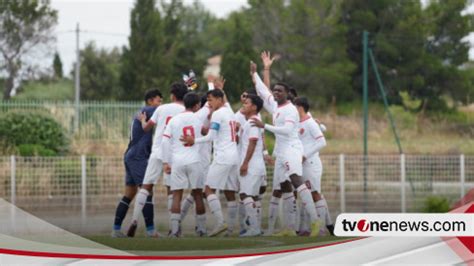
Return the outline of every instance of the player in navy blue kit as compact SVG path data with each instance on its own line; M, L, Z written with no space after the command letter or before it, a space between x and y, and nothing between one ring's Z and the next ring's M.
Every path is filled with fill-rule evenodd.
M144 117L149 120L156 108L161 104L162 95L158 89L148 91L145 95L145 100L146 106L141 109L139 115L134 118L131 124L129 144L124 155L124 163L126 171L125 177L126 181L125 192L117 207L113 226L112 237L127 237L121 231L121 226L129 207L130 202L132 201L142 183L145 173L151 152L153 131L144 132L140 119ZM150 237L157 236L154 226L154 213L152 201L152 196L149 196L145 206L142 211L146 225L146 235Z

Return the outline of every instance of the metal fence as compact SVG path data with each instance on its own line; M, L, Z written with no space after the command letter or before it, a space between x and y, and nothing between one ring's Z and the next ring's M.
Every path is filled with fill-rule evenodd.
M421 211L428 196L434 195L445 197L453 203L474 187L474 156L455 155L451 156L413 155L386 155L368 156L366 173L367 189L364 191L364 157L355 155L322 155L323 166L322 191L328 202L333 218L342 212L362 212L365 207L368 212L414 212ZM47 213L46 217L52 217L51 212L63 216L77 217L77 223L87 223L89 217L94 217L101 214L111 221L117 202L124 191L124 169L122 157L95 157L91 156L61 157L0 157L0 197L9 200L17 206L40 216ZM166 207L165 192L163 186L159 185L155 191L156 209L165 211ZM263 207L266 208L271 193L267 191ZM268 169L269 188L271 188L272 169ZM166 218L161 223L167 224Z
M82 101L77 109L74 102L36 101L0 101L0 113L14 112L41 113L49 115L61 124L71 136L80 139L88 139L93 140L97 139L120 140L128 139L131 119L137 114L139 109L143 106L143 102L115 102L93 101Z

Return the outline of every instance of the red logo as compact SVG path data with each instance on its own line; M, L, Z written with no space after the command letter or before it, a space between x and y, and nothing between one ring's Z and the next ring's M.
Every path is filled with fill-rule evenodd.
M366 232L369 228L369 223L364 219L358 221L357 226L358 230L362 232Z
M299 132L301 136L302 135L303 135L305 131L304 128L300 128Z

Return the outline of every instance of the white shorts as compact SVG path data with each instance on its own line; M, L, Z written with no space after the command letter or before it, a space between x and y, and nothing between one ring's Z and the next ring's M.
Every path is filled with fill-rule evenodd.
M314 156L306 160L303 164L303 179L306 184L310 189L312 192L316 191L321 194L321 184L322 168L322 164L320 159L319 156Z
M209 171L210 163L206 160L207 161L202 161L200 162L202 169L203 183L206 184L207 176Z
M245 176L239 176L239 180L240 188L239 193L241 194L245 194L249 196L258 196L260 188L265 177L261 175L251 174L253 173L249 173Z
M163 171L163 164L161 160L153 156L150 156L146 170L143 182L143 184L151 184L156 185L157 182L161 176Z
M210 166L205 184L212 189L238 191L238 165L232 165L220 164L213 162Z
M299 175L297 176L302 176L303 172L302 161L303 155L300 149L296 149L289 150L282 156L277 157L275 163L273 182L273 189L280 190L280 184L286 181L290 181L290 176L294 174Z
M180 166L173 168L171 173L170 182L171 191L175 190L186 189L200 189L204 188L203 177L202 172L203 174L202 166L200 162L196 162L194 163Z

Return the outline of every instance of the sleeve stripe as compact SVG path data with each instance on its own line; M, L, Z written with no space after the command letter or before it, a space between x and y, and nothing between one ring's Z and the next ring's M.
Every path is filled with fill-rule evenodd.
M321 138L325 138L323 137L325 136L321 135L317 137L315 137L315 140L317 140Z
M165 134L163 134L164 137L171 138L169 135Z
M289 122L295 124L295 121L289 120L285 120L285 122Z

